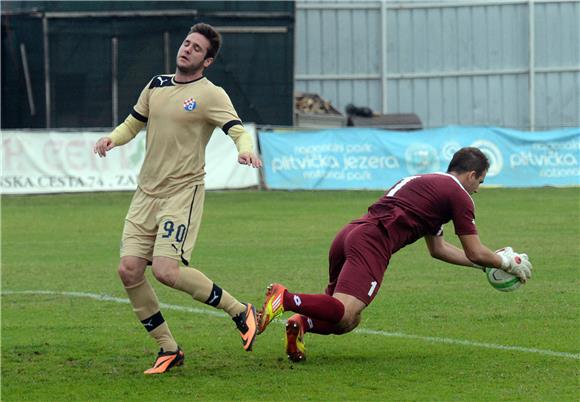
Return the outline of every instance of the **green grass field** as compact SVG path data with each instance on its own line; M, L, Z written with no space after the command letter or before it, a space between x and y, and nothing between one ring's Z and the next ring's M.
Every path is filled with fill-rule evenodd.
M556 189L547 188L522 190L484 189L475 196L481 240L492 249L508 245L528 253L536 271L530 283L514 293L501 293L489 287L482 272L448 265L430 258L422 240L394 255L377 299L365 312L358 331L342 336L306 335L308 361L292 365L283 354L283 322L276 323L257 339L253 353L243 352L234 324L224 315L152 280L161 301L167 304L162 311L186 355L185 365L159 377L141 374L152 362L158 349L134 316L116 272L119 240L131 193L2 197L2 401L37 400L41 401L296 400L348 400L577 401L580 397L579 279L580 265L580 188ZM193 265L242 300L261 304L266 285L276 280L294 290L320 293L326 285L327 248L340 226L362 214L380 192L241 192L208 192L202 228L192 257ZM449 225L446 238L457 243Z

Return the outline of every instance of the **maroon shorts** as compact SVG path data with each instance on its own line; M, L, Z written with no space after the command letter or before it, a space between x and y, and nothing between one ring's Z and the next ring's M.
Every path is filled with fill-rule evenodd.
M377 294L382 282L384 274L391 256L390 245L384 227L371 223L357 223L347 224L336 236L329 251L329 283L326 289L325 293L329 295L336 293L343 293L353 296L369 305Z

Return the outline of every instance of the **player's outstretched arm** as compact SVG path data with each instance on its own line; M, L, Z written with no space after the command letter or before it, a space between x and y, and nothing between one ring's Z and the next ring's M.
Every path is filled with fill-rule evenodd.
M481 243L479 236L476 234L471 235L460 235L459 238L466 256L472 263L484 267L489 267L500 268L501 264L501 258L490 249Z
M459 236L466 255L473 263L485 267L498 268L518 277L522 283L526 283L531 276L532 266L527 255L515 253L511 247L507 247L494 252L482 245L477 235Z
M227 133L234 142L238 150L238 163L256 168L262 167L262 161L254 152L251 135L246 131L242 125L238 124L229 128Z
M432 257L451 264L480 269L484 269L483 267L473 263L465 254L464 250L444 240L443 236L425 236L425 240L430 253Z
M97 154L101 157L105 157L107 152L117 146L123 145L132 140L140 131L144 127L146 123L137 119L134 116L130 115L125 120L125 121L115 128L108 136L100 138L94 145L93 152Z

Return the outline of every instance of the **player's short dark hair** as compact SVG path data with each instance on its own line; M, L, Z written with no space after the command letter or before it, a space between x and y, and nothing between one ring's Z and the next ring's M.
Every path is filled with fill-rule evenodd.
M464 147L457 151L453 156L448 167L447 172L452 172L461 173L475 171L479 178L483 173L489 169L490 165L489 161L485 154L479 149L475 147Z
M194 33L199 33L208 39L210 43L210 47L207 51L206 58L216 58L221 46L222 40L221 34L210 25L205 23L198 23L190 27L188 35Z

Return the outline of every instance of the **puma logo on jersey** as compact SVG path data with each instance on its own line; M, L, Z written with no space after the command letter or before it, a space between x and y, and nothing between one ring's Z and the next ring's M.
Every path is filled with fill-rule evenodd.
M170 87L174 86L174 85L172 81L171 76L160 76L162 75L154 77L155 78L151 80L149 87L149 89L157 88Z
M190 112L194 110L196 108L197 104L197 102L192 98L187 98L189 99L185 99L183 103L184 109L185 110Z

